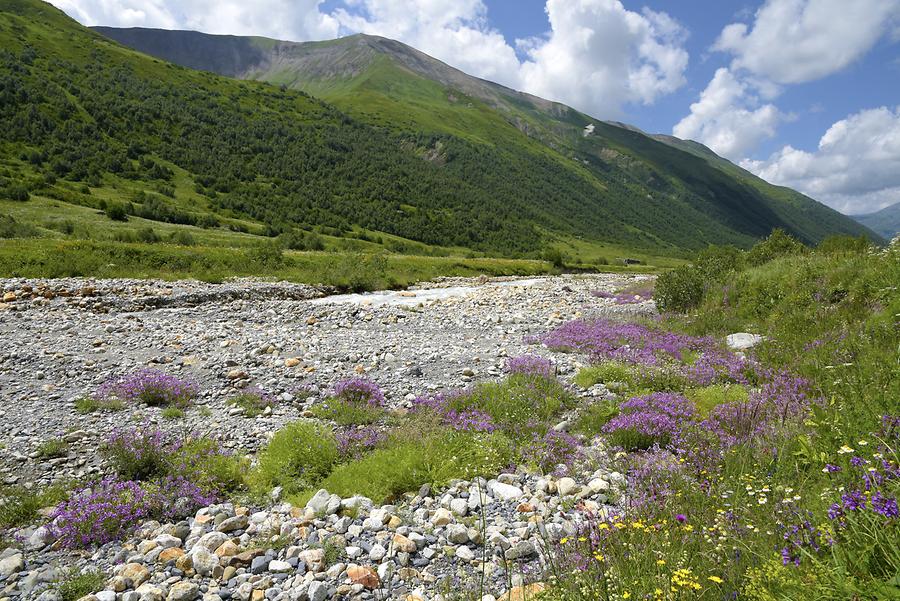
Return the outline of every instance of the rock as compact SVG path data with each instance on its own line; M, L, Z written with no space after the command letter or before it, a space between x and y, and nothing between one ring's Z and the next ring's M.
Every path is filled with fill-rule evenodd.
M272 560L268 565L268 571L274 573L288 573L294 571L294 567L289 563L285 561L277 560Z
M176 583L171 587L165 601L192 601L197 598L199 591L198 585L192 582L184 581Z
M216 568L220 567L220 557L203 547L199 547L191 552L193 568L196 572L202 576L211 576Z
M560 496L566 496L578 494L580 487L575 480L569 477L563 477L557 481L557 490Z
M371 547L369 554L370 559L375 562L379 562L386 556L387 551L383 545L377 543Z
M536 550L533 544L526 540L521 540L514 544L508 549L506 550L505 557L509 560L513 560L525 558L535 554Z
M328 597L328 587L324 582L316 581L312 581L309 585L307 592L309 601L325 601Z
M164 549L176 547L181 547L182 542L180 538L166 534L164 534L157 537L153 540Z
M15 573L23 571L25 567L24 558L21 553L16 553L4 559L0 560L0 576L5 578Z
M353 584L358 584L368 589L374 589L379 587L380 583L379 577L373 569L365 566L352 565L347 568L347 576Z
M468 513L468 503L467 499L459 498L454 498L450 503L450 509L452 513L458 516L463 517Z
M185 554L183 550L176 547L165 549L158 555L157 561L161 563L165 563L177 559Z
M150 572L146 567L138 563L128 563L120 570L119 575L132 581L135 587L139 587L143 583L147 581L150 577Z
M310 572L317 573L325 570L325 555L323 549L309 549L299 553L298 558L304 562Z
M211 552L213 552L220 546L230 538L223 532L214 531L203 535L195 545L195 547L200 546Z
M287 358L285 361L285 366L289 368L294 367L295 367L301 364L301 360L300 359L295 357L290 357L292 358Z
M95 595L97 601L116 601L116 592L111 590L98 591Z
M165 594L162 588L149 583L145 583L137 588L136 591L140 596L140 601L163 601L165 598Z
M522 489L512 485L503 483L495 480L493 480L488 483L488 489L493 496L500 499L500 500L507 501L515 500L523 495Z
M13 302L17 300L17 295L13 292L7 292L3 294L2 300L4 303L8 303Z
M417 550L417 544L402 534L395 534L393 537L392 542L394 549L399 552L410 553L415 553Z
M763 340L762 336L755 334L742 332L726 335L726 343L729 349L737 351L745 350L757 345Z
M238 515L233 517L226 519L219 524L217 528L218 532L227 533L239 530L245 530L249 524L249 518L245 515Z
M435 526L443 526L452 523L454 520L452 515L450 511L444 508L438 508L435 512L430 521Z
M316 516L323 517L337 513L341 507L341 501L340 497L336 495L331 495L326 489L321 489L306 503L306 508L312 511Z
M531 583L533 584L515 586L509 591L497 599L497 601L532 601L547 588L543 583Z
M239 553L239 549L238 545L231 541L227 540L218 547L216 549L214 552L218 557L228 557L236 555Z
M454 544L464 544L469 541L469 539L466 526L459 524L452 524L447 526L445 533L445 535L448 541Z
M608 482L600 478L593 478L588 484L589 489L595 494L607 492L609 490L610 486Z
M474 552L470 548L466 546L461 546L456 549L456 557L465 561L470 561L474 560L475 556Z
M53 535L47 527L41 526L34 531L28 539L27 544L29 549L34 550L41 549L53 541Z

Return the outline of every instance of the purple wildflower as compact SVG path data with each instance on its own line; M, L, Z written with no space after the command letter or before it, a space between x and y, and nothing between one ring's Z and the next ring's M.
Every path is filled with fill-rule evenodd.
M154 369L143 369L117 379L109 380L98 389L97 396L104 399L114 397L127 402L142 403L153 406L185 405L198 394L198 388L195 383L183 380L176 377Z
M541 377L550 378L554 377L556 373L556 368L551 360L535 355L524 355L508 359L506 365L506 371L511 374L519 373L523 374L541 376Z
M358 377L354 377L338 382L334 388L334 396L344 402L359 406L366 405L370 407L383 407L385 400L384 394L377 384L367 379Z

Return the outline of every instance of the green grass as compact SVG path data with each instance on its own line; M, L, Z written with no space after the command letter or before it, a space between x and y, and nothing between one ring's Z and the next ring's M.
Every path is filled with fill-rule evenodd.
M221 281L227 277L242 276L271 277L296 282L331 285L341 288L359 290L402 286L440 276L511 275L536 275L550 272L549 264L538 261L501 259L384 255L378 260L356 253L308 252L286 252L280 264L266 264L255 258L251 249L243 251L224 247L188 247L165 244L120 243L77 240L20 239L0 242L0 274L6 277L102 277L159 278L168 280L190 278L208 281Z
M698 388L689 388L683 392L685 397L692 401L701 415L706 416L713 409L717 406L725 403L746 402L749 397L749 392L746 386L738 384L716 384Z
M472 434L450 431L416 432L410 428L408 437L396 437L385 446L358 460L338 466L317 486L344 497L360 494L368 497L379 503L395 501L404 493L417 491L422 484L429 483L437 487L446 486L452 479L495 475L508 465L513 457L512 446L509 439L501 433L483 434ZM309 496L315 491L308 491L301 499Z
M373 424L385 414L383 410L376 407L362 406L352 403L342 401L336 398L331 398L312 406L310 410L314 416L320 419L333 421L341 426Z
M181 419L185 417L185 413L183 409L178 407L170 406L164 408L161 413L161 415L164 419L171 420Z
M104 586L106 578L102 572L95 570L90 571L80 572L71 571L58 583L57 588L62 601L76 601L81 598L92 593L100 591Z
M37 451L40 457L44 459L58 458L67 455L68 451L68 443L61 439L50 439L43 442L38 446Z
M616 401L604 401L595 402L581 409L573 426L574 431L589 437L595 436L601 433L603 427L614 417L618 414L618 407Z
M283 486L286 494L290 495L305 489L317 487L322 480L326 478L338 460L337 446L333 433L326 427L313 421L299 421L287 425L277 432L266 447L259 455L258 467L251 475L250 480L253 491L263 496L277 486Z
M114 412L124 410L125 406L123 402L117 399L98 399L90 397L82 397L75 400L75 408L78 413L83 414L88 414L96 412Z
M270 402L259 394L254 392L243 392L233 397L227 401L228 404L242 409L245 417L255 417L263 413L266 408L271 406Z
M633 396L642 390L659 391L681 391L687 386L687 380L673 370L662 367L635 366L617 362L609 361L586 367L579 370L574 379L575 383L582 388L586 389L596 384L601 383L607 385L615 392L627 392Z
M0 527L4 528L19 527L38 521L40 509L54 506L67 498L65 488L60 485L41 489L31 490L20 487L8 487L0 490Z

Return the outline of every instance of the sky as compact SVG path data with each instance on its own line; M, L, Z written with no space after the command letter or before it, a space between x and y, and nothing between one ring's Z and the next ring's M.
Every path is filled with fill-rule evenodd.
M362 31L403 41L470 74L570 105L598 119L620 120L652 133L664 133L697 141L773 183L791 186L847 214L869 213L900 201L900 0L211 0L50 0L84 25L137 26L263 36L296 41L329 39Z

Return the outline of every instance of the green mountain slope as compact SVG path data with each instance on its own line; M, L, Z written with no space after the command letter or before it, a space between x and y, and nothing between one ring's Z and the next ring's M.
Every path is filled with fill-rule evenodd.
M100 209L121 204L120 212L150 220L220 227L255 228L270 235L300 230L342 237L363 229L428 244L510 255L534 255L551 244L598 244L672 254L714 243L746 244L780 226L811 242L836 231L857 234L866 230L850 220L822 221L828 210L812 202L809 216L791 221L783 217L785 203L697 157L624 128L597 122L569 108L470 77L400 43L364 36L311 44L290 44L259 38L131 31L124 41L150 51L171 51L170 60L243 78L264 79L282 86L244 81L176 66L131 50L81 26L50 5L34 0L0 0L0 202L29 196ZM582 135L587 123L595 123L594 134Z
M101 33L137 49L180 64L247 79L267 81L307 92L330 102L362 121L400 131L448 135L487 145L552 156L565 169L579 171L602 186L602 195L613 200L615 217L641 232L635 242L696 247L716 240L744 244L771 231L772 227L784 227L809 243L836 232L858 235L866 232L844 216L792 190L771 185L712 153L698 144L667 137L652 137L622 124L600 122L573 109L470 76L401 43L376 36L358 35L325 42L296 43L179 31L97 28ZM218 67L222 56L230 56L240 44L249 45L244 68L225 71Z
M860 223L888 240L900 235L900 201L873 213L858 215L852 215L851 217Z

